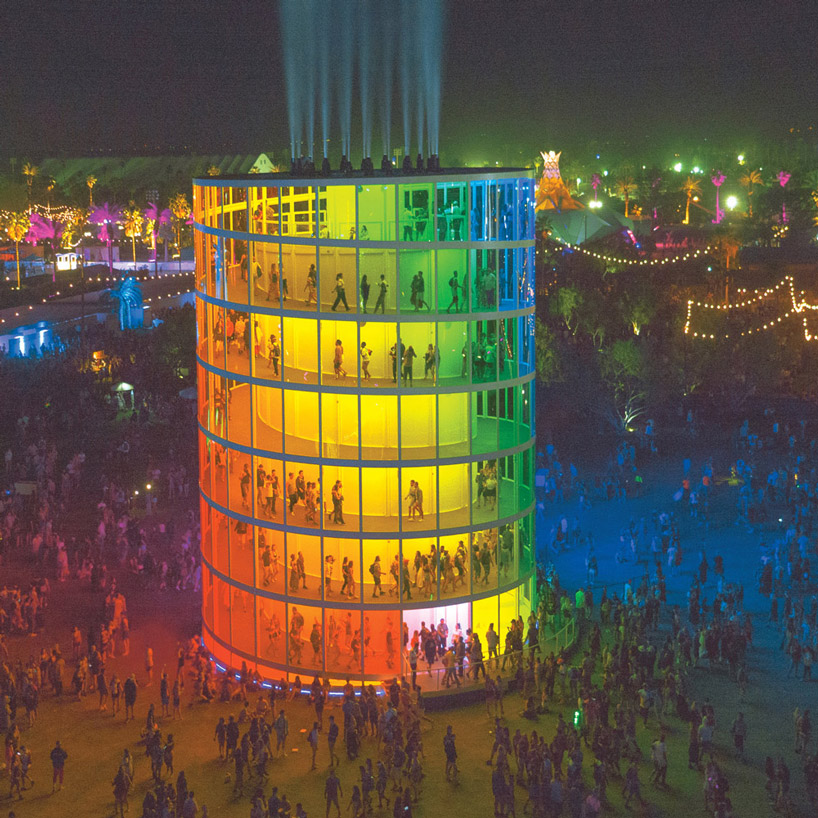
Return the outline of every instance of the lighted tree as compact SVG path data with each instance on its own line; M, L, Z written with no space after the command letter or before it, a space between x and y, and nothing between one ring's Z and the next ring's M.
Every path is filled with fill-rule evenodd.
M748 202L748 214L751 219L753 215L752 198L754 192L754 186L764 186L763 178L758 170L749 170L746 174L739 178L739 183L747 190Z
M56 180L52 177L48 177L45 181L46 188L47 194L46 196L47 200L47 207L50 213L51 203L51 198L54 190L56 186Z
M207 175L213 177L221 175L221 169L215 165L211 165L207 171Z
M685 210L685 217L683 222L685 225L689 224L690 203L694 196L701 195L701 185L699 180L692 176L688 176L681 189L685 194L686 199Z
M785 202L783 200L783 190L791 178L791 173L781 170L776 176L782 189L782 223L787 223L788 219Z
M599 173L593 173L591 179L591 183L594 193L594 201L598 201L598 189L603 181Z
M713 184L716 188L716 214L713 223L720 224L724 216L724 211L721 209L719 197L720 189L726 178L724 174L719 171L716 171L711 178Z
M622 175L616 182L616 189L620 196L624 197L625 207L625 217L629 217L629 208L630 196L636 189L636 184L632 176L628 175Z
M88 221L92 224L99 226L98 236L100 240L106 243L108 252L109 274L113 278L113 253L112 248L117 223L121 221L122 217L122 211L118 206L107 203L92 208Z
M93 189L96 184L98 180L95 176L91 174L86 177L86 184L89 190L89 207L92 208L93 206Z
M60 245L64 230L64 225L59 221L46 218L36 213L30 213L30 225L26 240L33 244L40 242L49 252L53 264L52 281L56 283L56 250Z
M32 204L32 191L34 179L38 174L39 168L31 163L25 162L22 168L22 172L26 179L28 199L29 210L31 210Z
M150 245L153 252L153 258L155 270L155 276L158 275L158 261L157 242L159 238L164 238L166 249L168 236L164 235L170 228L172 217L171 211L167 208L160 211L156 204L149 202L143 214L146 224L146 232L150 239Z
M136 240L141 234L144 221L144 217L141 209L137 207L132 200L128 207L124 209L123 214L122 222L125 234L132 242L132 252L134 267L136 262L135 254Z
M19 249L20 242L23 241L30 229L30 219L28 213L24 212L12 212L6 218L4 224L5 231L10 240L15 243L17 278L17 289L21 289L21 271Z
M174 228L176 236L176 242L179 253L181 254L181 240L182 228L190 216L192 211L186 195L183 193L177 193L170 199L170 209L174 217Z

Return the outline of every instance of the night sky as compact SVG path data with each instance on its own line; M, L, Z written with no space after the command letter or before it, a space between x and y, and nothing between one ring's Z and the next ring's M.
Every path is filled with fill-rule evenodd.
M442 151L469 163L489 158L493 151L612 139L725 138L784 133L791 127L811 124L818 108L818 5L815 0L737 1L562 0L558 3L505 0L449 0L443 70ZM1 5L0 86L0 152L35 156L58 151L71 153L194 150L221 152L286 151L287 123L277 10L273 2L113 0L5 0Z

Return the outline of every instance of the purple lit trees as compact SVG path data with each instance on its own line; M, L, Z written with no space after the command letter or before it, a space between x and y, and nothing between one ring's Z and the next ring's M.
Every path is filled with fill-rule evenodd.
M783 192L785 187L791 178L791 173L781 170L776 176L782 189L782 224L786 224L788 222L788 218L786 210L786 205L783 199Z
M30 225L26 240L32 244L42 242L44 247L48 249L53 266L52 271L52 281L56 283L56 251L60 244L64 230L64 225L59 221L46 218L33 211L30 215Z
M711 181L716 188L716 207L715 218L712 220L714 224L720 224L725 214L725 212L721 209L719 197L721 184L722 185L726 178L724 174L716 170L711 178Z
M91 212L88 219L89 223L99 226L98 238L106 243L108 252L109 274L113 278L113 258L112 247L117 223L121 221L122 217L122 209L115 205L111 205L107 202L102 205L92 208Z

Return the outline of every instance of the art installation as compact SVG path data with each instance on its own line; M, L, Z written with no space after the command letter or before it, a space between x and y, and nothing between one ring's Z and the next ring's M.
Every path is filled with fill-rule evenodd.
M411 636L422 627L485 634L491 624L501 643L511 621L536 607L534 572L534 183L531 172L443 171L431 177L423 174L294 178L289 174L252 175L229 180L208 176L194 181L194 218L196 254L204 643L221 666L256 669L263 678L300 675L377 680L411 672L406 664Z

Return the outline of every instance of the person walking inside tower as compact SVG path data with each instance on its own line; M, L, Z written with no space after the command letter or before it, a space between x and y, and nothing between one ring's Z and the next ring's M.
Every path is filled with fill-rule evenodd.
M385 308L385 300L388 288L388 284L383 273L381 275L378 284L379 291L378 296L374 310L374 313L377 313L379 307L382 314L384 314Z
M336 297L331 309L335 312L338 304L342 302L347 312L351 310L347 302L345 290L345 285L343 280L342 273L337 273L336 278L335 287Z

